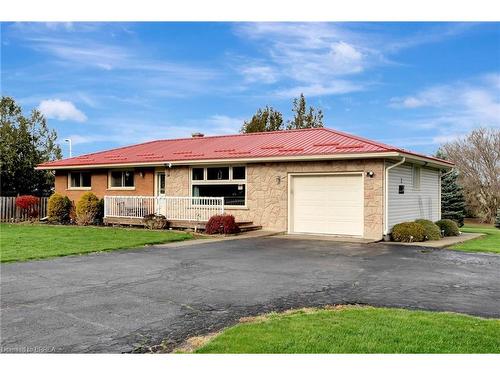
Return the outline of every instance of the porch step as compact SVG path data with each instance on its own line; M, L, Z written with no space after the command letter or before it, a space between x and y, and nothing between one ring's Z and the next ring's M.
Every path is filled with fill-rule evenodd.
M251 225L254 223L251 221L236 221L236 224L239 226Z
M243 225L239 225L240 231L242 232L246 232L255 230L259 230L263 228L262 227L261 225L254 225L253 222L251 222Z
M206 223L205 221L195 221L175 220L169 222L169 227L177 229L189 229L193 230L204 231ZM124 225L143 226L142 219L138 218L109 217L106 217L104 221L106 225ZM247 232L249 231L262 229L262 226L258 225L254 225L252 221L241 221L236 223L242 232Z

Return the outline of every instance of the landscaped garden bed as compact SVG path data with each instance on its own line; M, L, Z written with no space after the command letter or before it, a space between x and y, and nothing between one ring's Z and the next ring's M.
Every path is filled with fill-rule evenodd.
M406 243L429 241L437 241L445 237L460 236L460 231L456 222L448 219L444 219L437 221L434 224L431 220L419 219L412 222L405 222L394 225L391 235L391 239L396 242L408 242Z

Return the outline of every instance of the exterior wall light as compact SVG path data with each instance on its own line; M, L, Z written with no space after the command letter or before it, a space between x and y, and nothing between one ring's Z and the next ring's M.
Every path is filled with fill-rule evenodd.
M366 171L366 176L370 178L373 178L375 174L374 173L373 171L368 171L367 173Z

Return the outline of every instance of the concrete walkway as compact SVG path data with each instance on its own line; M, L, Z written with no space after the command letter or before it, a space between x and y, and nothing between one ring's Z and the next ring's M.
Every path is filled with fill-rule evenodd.
M392 242L386 242L389 244L393 244L411 246L429 247L438 248L444 248L473 239L478 238L486 234L480 233L463 233L459 236L445 237L439 240L419 242L408 243Z
M234 235L200 235L196 238L192 240L184 241L177 241L164 244L159 244L151 245L151 247L174 248L214 243L223 241L240 240L242 239L257 238L273 236L281 234L282 232L273 231L267 230L254 230L250 231L241 233Z

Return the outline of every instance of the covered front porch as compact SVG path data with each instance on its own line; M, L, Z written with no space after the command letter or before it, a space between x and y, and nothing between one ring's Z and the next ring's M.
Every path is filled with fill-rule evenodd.
M214 215L224 214L224 198L220 197L181 197L159 196L104 196L104 222L107 224L141 225L144 217L151 214L161 215L165 216L168 221L178 227L193 227L203 225Z

